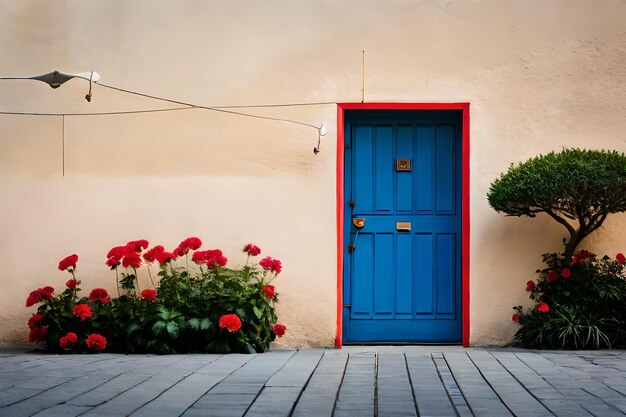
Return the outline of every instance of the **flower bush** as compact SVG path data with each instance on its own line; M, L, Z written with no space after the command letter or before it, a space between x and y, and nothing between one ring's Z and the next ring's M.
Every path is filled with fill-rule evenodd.
M227 267L228 260L219 249L198 250L203 245L199 238L191 237L184 240L170 253L160 244L150 248L148 240L142 239L112 248L107 254L105 264L116 274L117 297L112 298L105 288L93 288L87 296L79 296L81 281L76 279L78 256L73 254L60 261L58 269L71 275L62 293L56 295L53 287L48 286L32 291L25 302L27 307L39 304L37 311L28 321L29 340L34 343L44 342L47 350L59 352L143 352L166 353L199 352L262 352L268 349L271 341L285 334L285 326L276 322L275 305L278 301L278 295L272 282L282 271L282 262L266 256L258 264L250 263L250 258L260 255L262 249L252 244L246 244L242 251L247 255L246 264L240 268ZM140 288L138 278L141 271L146 273L152 288ZM152 268L159 269L154 275Z
M608 256L598 259L596 255L585 250L579 250L569 260L562 254L543 254L543 260L547 267L537 271L539 277L536 281L527 281L526 288L535 304L531 309L525 309L521 306L514 307L515 313L512 318L520 327L515 335L515 340L525 347L538 348L566 348L583 349L619 346L626 344L626 258L619 252L613 261Z

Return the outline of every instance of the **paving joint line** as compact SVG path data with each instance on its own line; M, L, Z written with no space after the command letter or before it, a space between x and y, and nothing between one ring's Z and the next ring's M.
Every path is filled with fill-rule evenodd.
M375 352L374 357L374 411L374 417L378 417L378 363L378 358L379 352Z
M580 389L590 395L597 399L608 406L608 407L613 409L620 413L621 414L626 415L623 411L611 404L607 402L602 398L598 396L584 388L581 387Z
M138 408L134 410L127 415L131 415L137 411L141 408L153 402L159 398L171 389L176 385L193 375L200 370L210 365L222 357L224 356L222 354L216 358L201 366L179 380L172 385L170 387L163 391L146 403L145 403ZM140 383L142 383L149 379L153 377L150 377L145 380ZM174 363L175 364L182 362L182 360ZM159 374L154 374L157 375Z
M323 357L325 356L325 352L323 352L312 371L311 372L304 385L301 389L298 396L294 402L292 406L288 415L288 417L292 417L293 414L298 403L304 392L317 368L321 362Z
M275 371L272 375L268 377L261 388L257 393L242 415L242 417L245 417L246 415L249 411L252 406L256 401L263 391L265 390L267 382L281 370L284 368L295 355L297 353L301 350L297 348L297 350L293 352L280 368Z
M413 385L411 376L408 363L408 360L406 356L406 351L401 354L403 355L406 369L410 387L415 407L417 417L421 416L417 402L415 391Z
M437 371L437 373L446 393L447 396L454 410L457 417L460 417L460 413L450 394L448 387L445 382L441 373L438 365L433 356L431 351L430 356ZM457 381L448 365L447 361L441 352L442 356L441 358L445 363L446 369L448 370L457 390L458 390L463 399L471 414L475 416L475 414L473 410L468 403L464 393L460 388Z
M488 385L491 390L497 397L504 406L511 414L513 417L517 417L517 415L513 412L502 398L499 393L495 390L493 386L485 376L482 371L476 364L475 362L470 355L466 352L465 353L466 355L470 361L474 366L478 372L481 377L482 377L484 382Z
M501 361L490 352L489 353L506 371L512 377L523 387L526 392L530 395L544 408L551 414L556 417L559 417L551 410L537 397L510 371ZM525 366L531 370L536 373L534 370L524 363ZM541 378L544 379L540 375L536 374ZM515 356L518 360L520 359Z
M98 404L99 405L92 406L88 409L76 415L75 417L78 417L100 406L109 402L130 390L131 390L140 385L162 373L166 371L166 369L164 369L159 372L149 376L129 388ZM136 368L132 369L117 375L113 379L118 377L133 372ZM183 361L185 359L183 358L179 360L171 363L169 366L175 365ZM96 387L82 394L83 395L94 390L99 387ZM128 415L133 413L138 410L138 408L131 411ZM139 408L143 407L145 404L144 402Z
M339 395L343 384L349 361L350 361L350 355L348 352L346 359L343 372L342 373L335 397L335 402L334 400L333 406L330 417L334 417L337 405L339 399Z

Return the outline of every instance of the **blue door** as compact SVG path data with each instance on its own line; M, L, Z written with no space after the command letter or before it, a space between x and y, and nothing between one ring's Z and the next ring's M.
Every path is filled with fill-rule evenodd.
M393 342L437 343L460 343L462 338L461 315L461 111L358 111L345 112L345 227L343 337L344 343Z

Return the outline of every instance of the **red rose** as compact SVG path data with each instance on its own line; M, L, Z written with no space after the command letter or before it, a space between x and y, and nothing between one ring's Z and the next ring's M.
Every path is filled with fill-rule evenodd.
M103 336L99 334L92 334L87 337L86 341L86 345L87 347L96 351L101 351L105 349L107 342L106 338Z
M100 302L104 304L111 302L111 300L106 289L102 288L95 288L93 289L92 289L88 297L89 301L96 302Z
M149 246L149 242L148 241L144 239L139 239L141 240L131 241L127 243L126 248L127 249L131 250L137 253L139 253L144 249L145 249Z
M281 272L282 268L282 266L281 261L277 260L278 259L273 259L270 257L264 257L259 263L260 266L264 269L273 272L277 275Z
M155 256L156 261L158 261L160 265L165 265L165 264L173 259L173 255L172 253L163 251L163 252L156 253Z
M624 254L620 253L619 252L616 256L616 259L619 264L624 265L626 264L626 257Z
M152 248L146 252L143 256L144 260L149 263L150 263L154 262L156 254L162 252L164 252L164 247L161 245L157 245Z
M62 271L66 270L70 268L73 270L77 267L76 266L78 259L78 255L74 254L67 257L60 261L58 265L58 269Z
M51 298L53 293L54 293L54 288L50 286L46 286L40 289L40 290L43 299L49 299Z
M572 262L575 264L583 264L585 260L586 259L591 257L593 255L589 251L582 249L577 252L574 256Z
M564 277L562 278L567 278L571 277L571 272L569 268L564 268L561 273L561 275Z
M532 291L535 287L535 282L531 280L529 280L526 284L526 291L528 292Z
M553 282L557 280L558 276L557 272L553 270L549 272L548 277L549 282Z
M76 288L77 286L81 284L81 281L73 278L70 278L66 283L66 287L72 289Z
M544 302L541 302L537 304L537 310L543 313L545 313L549 311L549 305Z
M72 348L74 344L78 341L78 338L76 334L72 332L68 332L67 334L59 339L59 343L61 348L65 350L68 350Z
M249 243L245 245L243 251L247 253L248 253L249 256L257 256L261 253L261 249L257 246L253 244Z
M44 341L48 329L44 326L40 327L34 327L29 333L28 338L30 342L35 343Z
M123 257L126 249L126 246L117 246L113 248L107 253L107 258L115 258L119 260Z
M81 321L83 321L92 316L92 312L90 306L86 304L77 304L73 309L73 315L80 317Z
M267 298L272 299L275 297L275 287L272 285L268 285L270 284L263 286L263 291Z
M45 315L40 313L35 313L28 321L28 326L31 330L32 329L39 326L39 322L45 317Z
M227 315L222 315L219 320L219 328L225 328L231 332L235 332L241 328L242 324L240 318L235 314L229 314Z
M520 314L513 314L512 319L515 323L519 323L520 318L519 315Z
M135 250L127 250L124 255L122 259L122 265L126 268L130 267L135 268L139 268L141 264L141 258L139 253L134 251Z
M285 326L282 324L276 324L273 326L273 330L277 337L281 337L285 334L286 330L286 326Z
M140 294L141 298L148 301L155 301L157 293L156 292L154 289L144 289Z

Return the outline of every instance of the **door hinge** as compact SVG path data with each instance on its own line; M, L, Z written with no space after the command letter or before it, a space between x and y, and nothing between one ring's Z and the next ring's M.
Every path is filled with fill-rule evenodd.
M349 308L350 309L351 308L351 304L343 304L344 309L345 308Z

